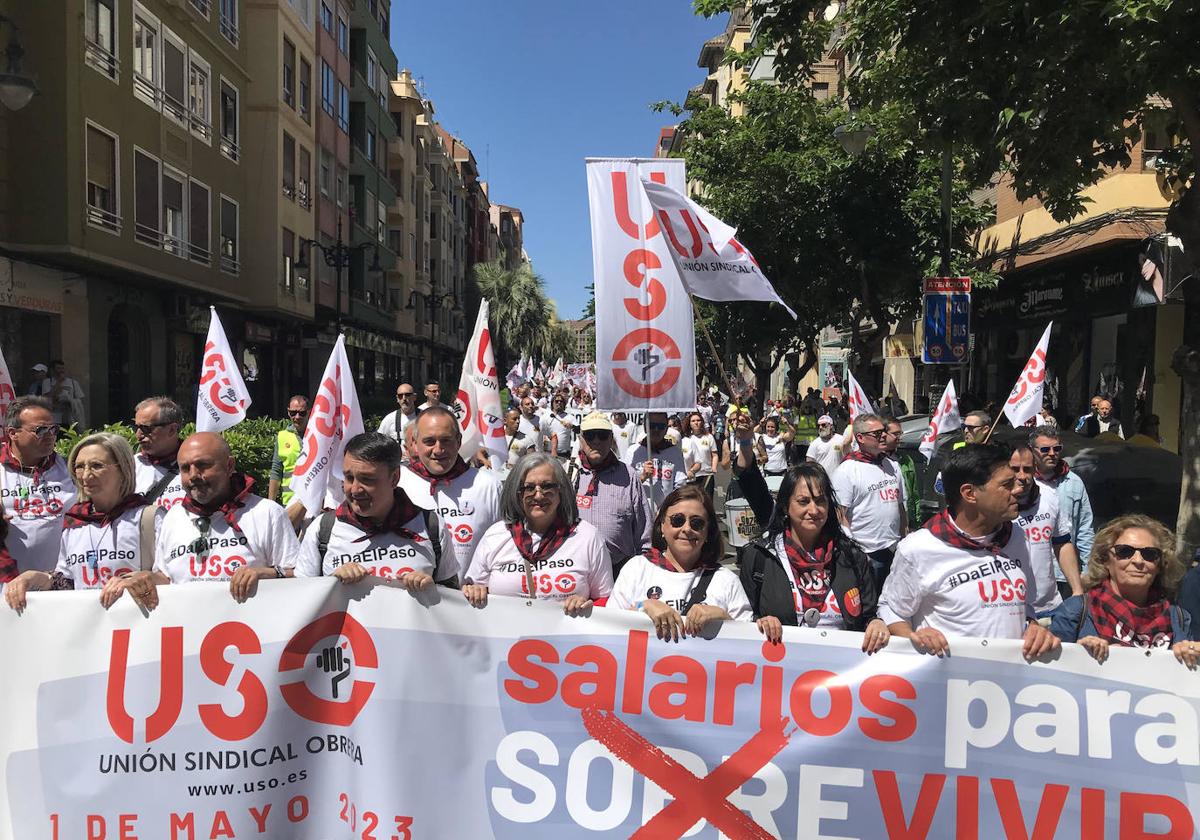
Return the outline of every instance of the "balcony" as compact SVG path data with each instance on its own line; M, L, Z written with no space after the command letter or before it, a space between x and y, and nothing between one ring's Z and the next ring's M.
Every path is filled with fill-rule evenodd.
M219 27L221 34L235 46L239 44L239 32L235 21L230 17L222 13L219 23Z
M221 136L219 146L221 153L234 162L239 161L240 152L240 148L235 138L224 135Z
M106 77L115 80L119 78L120 70L120 63L116 56L100 45L89 41L85 46L85 62Z
M189 0L190 4L195 11L207 20L209 17L211 6L210 0Z
M88 203L85 207L85 213L88 224L116 234L120 234L122 227L122 220L121 216L104 208Z

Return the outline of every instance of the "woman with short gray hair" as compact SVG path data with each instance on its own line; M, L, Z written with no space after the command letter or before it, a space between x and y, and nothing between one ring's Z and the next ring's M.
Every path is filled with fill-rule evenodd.
M611 565L605 543L593 526L579 518L574 489L558 459L547 453L535 452L523 456L507 476L501 494L501 520L490 527L481 538L467 573L462 591L473 606L484 607L490 594L559 601L567 615L586 614L595 602L606 600L613 588Z

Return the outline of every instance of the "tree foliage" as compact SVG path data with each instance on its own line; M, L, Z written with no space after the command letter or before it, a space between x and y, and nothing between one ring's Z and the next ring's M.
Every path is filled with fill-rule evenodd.
M575 343L572 331L558 319L554 304L546 294L544 282L527 263L515 270L507 270L498 262L475 265L474 274L481 296L489 301L489 320L499 368L507 372L521 355L553 362L561 355L565 361L572 361Z

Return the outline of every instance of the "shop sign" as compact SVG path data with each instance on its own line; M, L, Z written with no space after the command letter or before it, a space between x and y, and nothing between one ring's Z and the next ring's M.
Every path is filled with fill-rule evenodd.
M1050 269L1039 271L1017 272L1002 278L996 288L980 291L975 295L973 312L976 323L997 326L1013 322L1042 322L1052 319L1085 319L1124 312L1129 309L1137 274L1136 250L1123 247L1094 255L1065 260L1056 260Z
M62 292L62 281L43 269L10 259L0 263L0 305L48 314L61 315L63 311Z
M259 343L273 343L275 338L275 332L273 328L251 321L245 321L245 336L247 341Z

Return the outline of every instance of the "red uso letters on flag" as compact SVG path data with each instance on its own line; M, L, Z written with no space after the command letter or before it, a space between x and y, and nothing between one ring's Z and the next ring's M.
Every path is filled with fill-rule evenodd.
M251 399L241 374L237 360L231 349L215 308L210 307L210 323L205 345L197 397L196 430L203 432L219 432L230 428L245 418Z
M1004 412L1013 427L1020 427L1037 414L1042 407L1048 343L1052 326L1052 321L1046 327L1038 343L1017 380L1004 407Z

